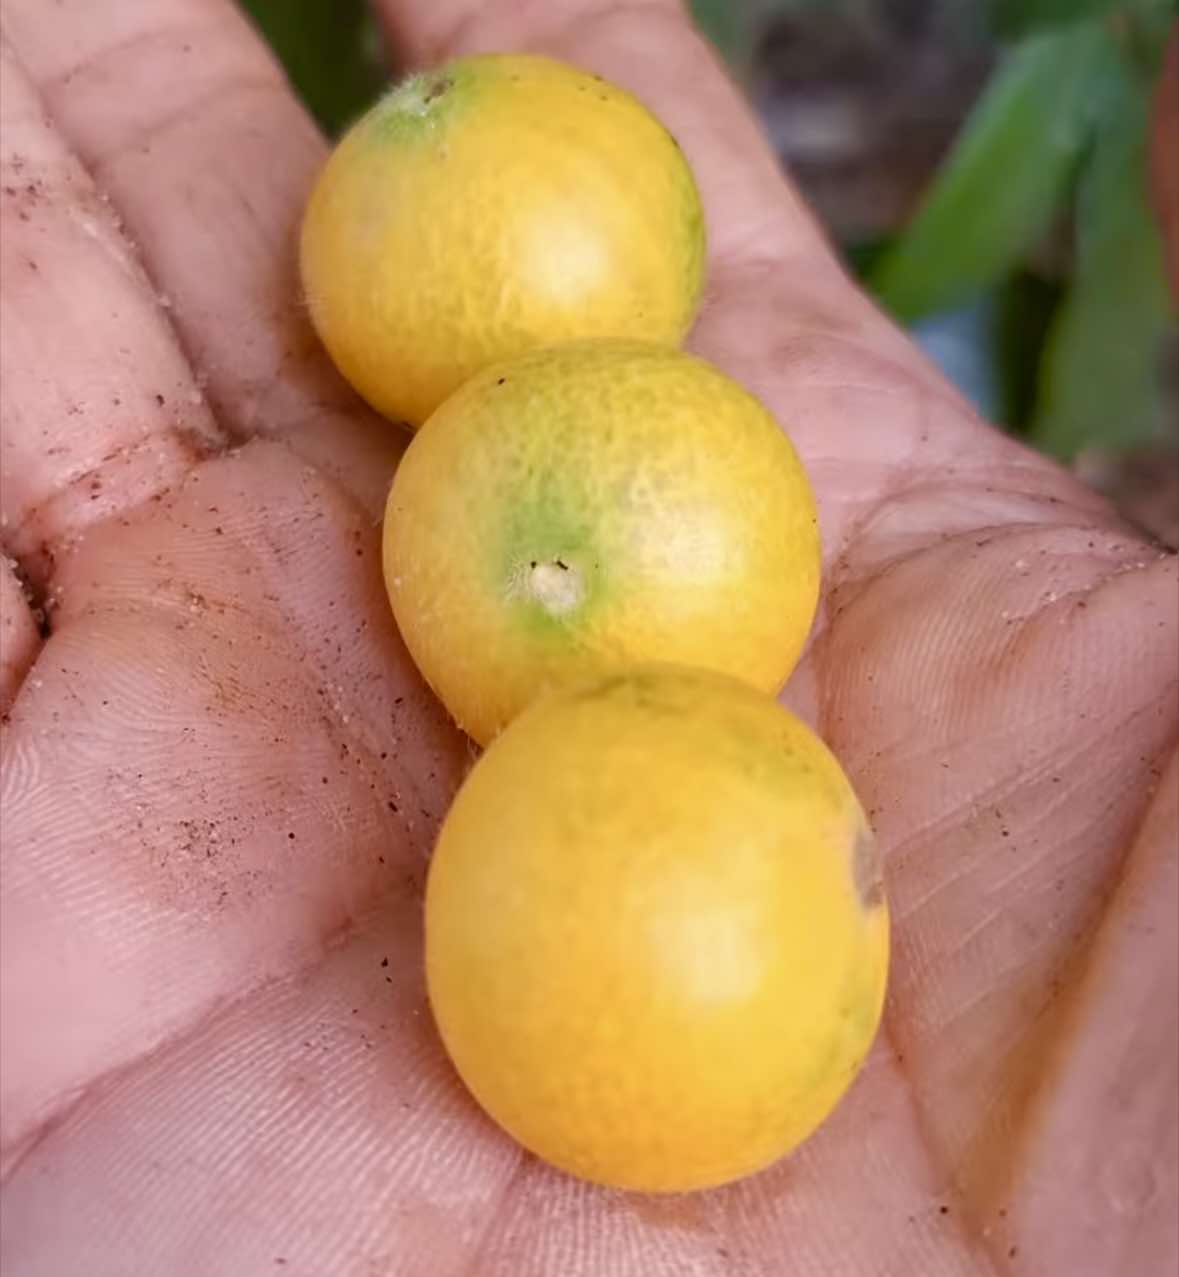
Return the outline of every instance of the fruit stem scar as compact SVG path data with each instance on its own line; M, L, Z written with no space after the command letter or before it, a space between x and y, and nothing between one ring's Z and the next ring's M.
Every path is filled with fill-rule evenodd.
M563 615L574 609L582 600L584 593L584 583L580 572L558 557L546 562L531 560L527 577L527 591L552 615Z
M448 77L442 76L434 80L423 97L423 102L427 104L432 102L447 92L454 82Z
M426 119L432 115L436 104L454 85L454 80L450 75L426 72L410 75L391 91L387 100L387 109L391 118L404 118Z

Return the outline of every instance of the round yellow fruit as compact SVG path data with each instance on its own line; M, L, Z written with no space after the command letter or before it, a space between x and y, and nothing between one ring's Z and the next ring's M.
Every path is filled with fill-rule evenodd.
M705 230L699 195L690 169L672 136L635 97L598 77L540 55L501 54L466 57L405 79L356 123L338 144L318 179L305 213L301 246L302 277L312 320L335 363L360 394L386 416L417 425L466 378L489 363L545 343L585 336L622 336L677 344L692 322L703 277Z
M666 660L727 671L768 692L779 689L801 653L817 604L820 550L814 501L804 469L784 432L755 398L706 361L667 347L602 339L540 349L481 373L447 401L413 438L390 487L384 525L384 573L393 611L412 658L459 725L485 744L543 687L639 661Z
M794 1148L822 1122L856 1076L879 1025L888 966L888 922L871 835L849 782L821 740L772 699L722 675L667 666L648 666L563 689L537 702L497 739L469 774L444 823L430 868L426 896L426 967L430 1002L447 1051L471 1092L491 1117L534 1154L569 1173L605 1185L649 1191L680 1191L717 1185L763 1168Z

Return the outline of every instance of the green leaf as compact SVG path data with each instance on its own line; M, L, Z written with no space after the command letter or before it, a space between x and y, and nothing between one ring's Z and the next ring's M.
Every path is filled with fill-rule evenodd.
M1119 21L1111 24L1121 41L1124 51L1138 72L1153 79L1160 70L1166 45L1173 23L1179 15L1179 0L1126 0L1126 10L1118 15Z
M1166 284L1160 235L1147 198L1147 126L1150 100L1149 87L1126 66L1116 70L1108 108L1100 122L1080 186L1077 213L1077 263L1074 281L1052 328L1041 368L1037 409L1028 435L1034 444L1061 457L1071 457L1087 447L1123 449L1156 436L1164 424L1159 362L1165 338L1174 325L1174 311Z
M1028 39L1013 50L993 76L914 219L894 249L872 273L871 282L883 304L906 320L958 304L994 283L1019 261L1045 232L1061 206L1093 122L1093 76L1112 55L1110 41L1098 23L1086 23Z
M240 0L243 8L253 20L282 63L296 93L329 136L337 133L369 105L380 91L387 76L378 55L371 15L363 0Z
M691 0L690 8L695 22L700 29L718 49L727 57L739 44L740 20L732 6L722 0Z
M740 81L747 81L752 70L755 48L759 37L775 19L786 14L815 9L854 9L863 0L689 0L689 7L694 23L716 48L726 63L730 74Z
M995 29L1005 36L1018 36L1039 28L1071 23L1100 15L1124 4L1125 0L992 0L992 12Z
M1001 283L996 292L995 327L993 335L1001 390L997 419L1013 432L1026 433L1036 406L1039 367L1052 326L1064 296L1065 282L1030 269L1014 272Z
M732 70L739 72L744 70L752 53L753 37L747 6L734 4L729 0L691 0L690 8L695 23L715 47Z

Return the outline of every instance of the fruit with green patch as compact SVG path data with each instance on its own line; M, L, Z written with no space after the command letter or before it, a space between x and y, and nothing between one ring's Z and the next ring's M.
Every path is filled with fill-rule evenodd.
M704 273L705 228L699 195L688 163L665 127L631 93L566 63L535 55L497 54L461 58L406 78L354 125L338 143L314 185L301 228L301 273L311 318L335 364L360 394L385 415L417 426L462 382L488 364L549 342L591 336L633 337L676 345L692 323Z
M480 743L487 743L540 690L567 680L655 658L718 669L772 692L782 686L803 648L817 605L821 549L814 501L804 470L787 436L757 399L701 358L651 344L601 339L544 348L483 371L445 402L414 437L395 475L386 504L383 553L385 579L394 615L415 663L459 724Z

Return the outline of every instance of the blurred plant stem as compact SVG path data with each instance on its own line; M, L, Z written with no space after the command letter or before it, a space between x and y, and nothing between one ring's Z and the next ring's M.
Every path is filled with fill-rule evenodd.
M278 56L295 90L327 135L334 136L371 103L389 76L383 61L381 39L366 0L239 0Z

